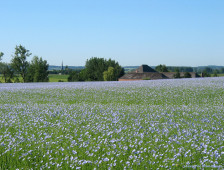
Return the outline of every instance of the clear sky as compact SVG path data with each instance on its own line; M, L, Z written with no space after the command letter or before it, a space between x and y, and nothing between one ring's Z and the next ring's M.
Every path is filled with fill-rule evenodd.
M61 65L63 59L64 65L75 66L84 66L86 60L92 57L109 58L116 60L123 66L134 66L144 64L155 66L161 64L165 64L168 66L189 66L212 65L220 65L224 66L224 0L0 0L0 51L4 52L3 61L10 62L16 45L22 45L29 49L32 54L47 60L50 65Z

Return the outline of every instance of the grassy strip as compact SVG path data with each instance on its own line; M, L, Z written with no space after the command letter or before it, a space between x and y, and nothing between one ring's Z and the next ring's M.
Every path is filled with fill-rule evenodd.
M53 74L49 74L49 82L57 82L61 81L65 82L69 81L66 79L68 79L68 75L63 75Z
M63 75L53 74L49 74L49 82L60 82L58 81L67 82L68 81L67 78L68 80L68 75ZM0 73L0 83L5 83L4 78ZM22 77L20 76L18 76L19 81L22 82Z

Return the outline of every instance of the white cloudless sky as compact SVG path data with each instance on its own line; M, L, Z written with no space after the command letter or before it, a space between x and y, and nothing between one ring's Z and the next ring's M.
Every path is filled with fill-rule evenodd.
M151 66L162 64L169 66L189 66L212 65L224 65L224 0L130 0L126 1L118 0L48 0L0 0L0 51L4 52L3 61L9 63L14 53L16 45L22 45L32 53L31 59L35 55L47 60L50 65L61 65L63 60L64 65L75 66L84 66L86 60L92 57L99 57L116 60L123 66L137 66L143 64L147 64Z

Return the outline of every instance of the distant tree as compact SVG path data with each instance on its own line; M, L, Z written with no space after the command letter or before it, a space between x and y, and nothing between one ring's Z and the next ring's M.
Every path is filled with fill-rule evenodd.
M55 70L51 70L50 69L49 74L57 74L61 73L61 70L57 70L53 69Z
M161 72L163 71L161 71L162 69L162 65L161 64L155 67L155 69L156 71Z
M220 73L224 73L224 68L223 66L220 70Z
M177 67L176 72L174 75L174 78L181 78L180 75L179 69Z
M92 81L103 81L103 72L108 69L107 68L106 62L104 58L99 58L96 57L92 58L86 61L86 66L85 64L86 72L89 80L90 79Z
M1 72L4 66L4 63L1 63L2 57L4 54L3 52L0 52L0 72Z
M81 81L82 81L82 78L80 76L80 72L78 71L73 71L69 73L68 82Z
M218 70L214 70L213 75L213 77L218 77Z
M124 73L124 69L120 66L118 62L114 62L116 61L110 59L108 60L107 60L103 58L99 58L95 57L86 61L85 69L86 70L82 72L85 73L85 80L96 81L102 81L104 80L103 76L103 72L108 70L109 67L113 67L114 69L114 73L116 81L120 76L122 76Z
M2 72L1 70L5 83L12 83L12 80L14 76L14 72L11 68L11 67L6 64L3 66Z
M205 71L210 74L213 73L213 69L209 67L204 67L206 68L202 71Z
M184 67L182 68L183 72L193 72L193 68L191 67Z
M116 79L115 73L115 69L113 67L109 67L108 70L103 72L104 81L115 81Z
M213 71L213 75L215 73L219 74L221 70L219 69L214 69Z
M0 52L0 61L2 60L2 56L5 54L2 52Z
M199 73L198 70L197 66L196 68L195 66L193 69L193 72Z
M2 57L4 54L3 52L0 52L0 74L4 66L4 63L1 63Z
M40 59L38 56L34 56L30 64L29 63L28 72L26 77L26 81L29 82L47 82L49 81L48 76L49 72L48 74L48 69L49 65L46 60L43 60L41 56Z
M202 72L202 77L211 77L211 75L208 71L208 69L204 69Z
M91 81L91 80L88 76L88 74L87 69L82 69L79 74L79 77L80 81Z
M162 71L165 72L169 72L167 67L164 65L163 64Z
M155 67L155 69L156 71L161 72L169 72L167 67L165 66L167 65L161 65L161 64Z
M191 78L191 74L189 72L185 72L184 74L184 78Z
M28 58L31 54L26 48L21 45L17 46L16 45L15 52L15 53L12 60L11 61L11 65L14 70L20 74L23 80L23 82L27 81L25 79L26 77L29 64L27 60L27 56Z
M12 69L8 64L1 62L0 63L0 71L2 75L2 79L4 79L4 82L9 83L11 83L14 76L14 73ZM4 54L3 52L0 52L0 61L1 61Z
M65 75L69 74L70 70L69 71L68 65L66 65L64 70L64 74L67 74Z
M125 71L124 73L124 68L122 68L119 64L119 63L114 60L109 59L108 61L107 59L107 68L112 67L114 68L114 76L115 76L113 80L115 81L119 80L117 79L124 75Z

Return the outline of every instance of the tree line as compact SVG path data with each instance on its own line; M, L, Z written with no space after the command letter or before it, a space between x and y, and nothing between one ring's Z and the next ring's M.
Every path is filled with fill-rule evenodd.
M165 65L159 64L161 65L156 66L155 69L157 72L175 72L174 77L174 78L191 78L191 76L190 72L194 71L187 67L183 69L185 70L183 71L184 70L179 68L181 67L178 67L174 68L174 71L173 68L174 67L168 67ZM184 77L183 75L183 77L181 77L180 72L184 72Z
M220 74L224 73L224 67L214 68L214 69L210 67L176 67L168 66L160 64L161 65L156 66L155 69L156 71L161 72L175 72L174 78L181 78L180 76L180 72L184 72L184 78L190 78L190 72L197 72L195 73L199 74L204 77L211 77L212 73L214 77L217 77L219 73Z
M68 81L111 81L117 81L119 77L123 76L124 74L124 70L119 64L119 63L114 60L108 59L93 57L86 61L85 68L81 70L78 70L70 72L68 79Z
M4 82L8 83L17 82L49 82L48 75L49 74L48 69L49 65L46 60L43 60L42 57L34 56L30 63L29 61L28 63L27 58L29 57L33 54L23 46L21 45L15 47L15 51L12 57L11 63L7 63L1 62L2 58L4 56L4 52L0 52L0 73L1 73L4 80ZM23 79L21 80L19 79L19 75Z
M49 72L48 69L49 65L46 60L43 60L42 57L34 56L30 62L27 61L28 57L29 57L33 54L23 46L21 45L15 47L15 51L13 55L10 63L1 62L4 53L0 51L0 73L6 83L27 82L48 82L49 80L48 76ZM114 60L109 59L107 60L103 58L92 57L86 61L84 69L76 70L69 69L67 66L58 71L55 71L56 74L68 74L68 81L117 81L120 76L124 75L124 70L119 64L119 63Z
M49 66L46 60L43 60L42 57L34 56L30 62L27 61L27 58L33 54L23 46L20 45L15 47L15 51L13 55L10 63L1 62L4 55L4 53L0 51L0 75L1 73L5 83L18 82L48 82L49 80L48 76L49 72L48 68ZM68 66L65 67L65 69L52 71L52 73L61 74L68 74L68 81L72 82L73 81L117 81L120 77L124 75L124 69L115 60L93 57L86 61L84 69L73 70L68 68ZM191 76L190 72L194 72L202 74L203 77L210 77L212 73L214 76L218 76L219 73L224 73L224 66L219 69L213 69L209 67L200 68L186 67L172 67L160 64L160 65L156 66L155 70L159 72L175 72L174 78L180 78L180 72L185 72L184 78L190 78ZM19 76L21 77L19 80Z

